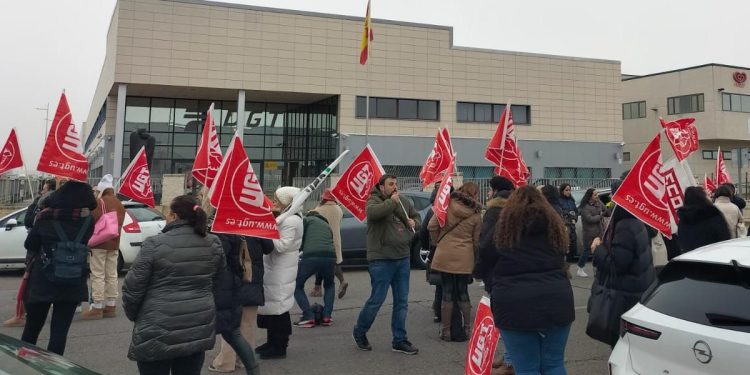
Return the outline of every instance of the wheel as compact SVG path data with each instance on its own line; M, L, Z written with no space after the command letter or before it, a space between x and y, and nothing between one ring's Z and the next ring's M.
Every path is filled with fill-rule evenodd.
M429 257L429 250L423 249L421 245L421 241L417 238L415 238L412 243L411 252L411 263L412 267L419 269L426 269L427 261Z

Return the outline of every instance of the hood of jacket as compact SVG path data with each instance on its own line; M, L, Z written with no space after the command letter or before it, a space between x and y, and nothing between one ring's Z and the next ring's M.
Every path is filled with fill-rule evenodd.
M499 191L489 200L486 203L487 208L504 208L507 203L509 197L512 191Z
M481 213L482 206L477 201L465 194L458 192L452 192L448 210L450 215L454 216L459 219L465 218L477 213Z
M688 224L694 224L702 222L714 216L718 216L722 215L718 208L712 205L708 205L706 206L684 206L679 208L677 212L680 221Z

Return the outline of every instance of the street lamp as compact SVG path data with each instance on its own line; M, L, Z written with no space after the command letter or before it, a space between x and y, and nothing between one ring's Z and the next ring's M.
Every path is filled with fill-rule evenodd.
M42 110L46 111L45 124L45 131L44 136L46 140L46 138L48 134L48 125L50 120L49 117L49 104L48 102L46 107L36 107L35 110Z

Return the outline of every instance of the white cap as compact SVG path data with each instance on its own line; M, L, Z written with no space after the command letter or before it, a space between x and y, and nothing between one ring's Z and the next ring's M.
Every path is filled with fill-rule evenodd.
M104 192L107 188L114 188L113 183L113 176L110 174L105 174L100 181L97 186L97 190L100 192Z

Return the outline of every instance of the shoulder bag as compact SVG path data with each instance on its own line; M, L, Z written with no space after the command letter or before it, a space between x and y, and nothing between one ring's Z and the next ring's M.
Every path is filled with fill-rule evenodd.
M426 270L427 280L430 285L442 285L442 278L439 272L432 271L431 266L433 259L430 259L427 263ZM439 243L447 234L458 226L466 218L463 218L457 223L441 233L435 244L436 248Z
M88 242L88 247L93 248L103 243L114 239L120 236L120 232L118 216L116 211L107 212L105 203L103 199L101 199L102 216L96 221L93 234Z

